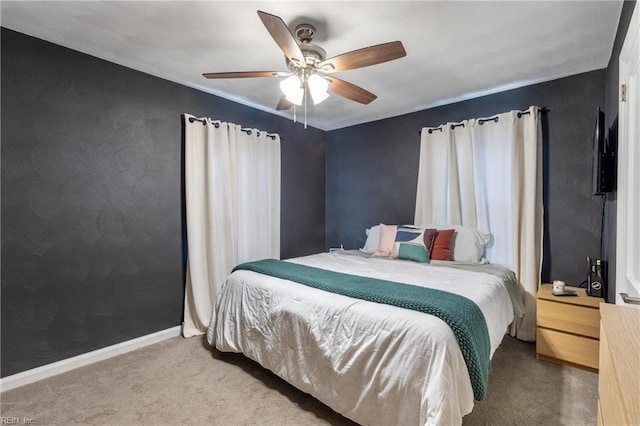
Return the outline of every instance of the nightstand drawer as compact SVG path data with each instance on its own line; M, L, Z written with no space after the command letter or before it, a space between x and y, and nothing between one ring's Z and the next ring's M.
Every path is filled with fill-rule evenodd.
M588 337L583 337L552 330L538 328L537 333L536 350L537 354L564 361L586 366L594 369L598 369L599 363L599 341Z
M537 326L542 327L565 331L569 333L577 334L591 337L597 339L599 338L600 327L599 323L600 319L599 310L587 307L538 299L537 308Z

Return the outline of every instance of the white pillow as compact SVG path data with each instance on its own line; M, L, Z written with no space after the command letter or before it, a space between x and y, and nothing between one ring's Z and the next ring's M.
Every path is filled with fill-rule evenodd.
M361 248L360 251L369 254L373 254L377 249L379 244L380 234L380 228L379 224L365 230L367 237L364 247Z
M421 225L420 228L451 229L456 229L452 250L452 261L475 263L488 263L483 257L486 244L490 241L490 235L474 227L459 225Z

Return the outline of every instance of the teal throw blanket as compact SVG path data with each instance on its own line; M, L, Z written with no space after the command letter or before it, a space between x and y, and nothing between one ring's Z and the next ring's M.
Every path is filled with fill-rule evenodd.
M462 296L440 290L383 280L335 272L313 267L272 259L267 259L240 264L234 270L247 270L292 281L322 290L368 301L386 304L422 312L438 317L450 326L457 339L467 366L474 394L474 399L480 401L485 398L490 364L490 339L484 316L478 306L472 301Z

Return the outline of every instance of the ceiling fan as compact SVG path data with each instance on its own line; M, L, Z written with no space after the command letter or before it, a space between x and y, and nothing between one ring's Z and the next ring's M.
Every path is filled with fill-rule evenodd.
M220 72L202 74L209 79L269 77L288 77L279 84L284 95L277 104L276 110L286 110L305 101L305 107L308 93L316 105L328 97L330 93L367 105L378 97L374 94L360 87L331 75L338 72L365 67L397 59L407 55L400 40L371 46L352 51L327 59L325 49L311 42L315 33L315 28L309 24L299 24L294 31L299 43L280 17L258 10L259 16L266 28L285 55L289 72L269 71Z

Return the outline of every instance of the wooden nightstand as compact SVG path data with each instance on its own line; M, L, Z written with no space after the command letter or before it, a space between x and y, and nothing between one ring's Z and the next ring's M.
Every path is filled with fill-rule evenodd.
M597 371L599 366L599 351L600 321L599 304L605 300L601 298L587 296L584 288L565 287L569 290L576 291L577 296L559 297L552 294L553 285L549 284L544 284L539 287L537 295L537 318L536 351L537 358L581 367Z

